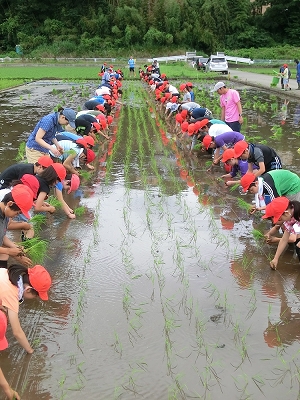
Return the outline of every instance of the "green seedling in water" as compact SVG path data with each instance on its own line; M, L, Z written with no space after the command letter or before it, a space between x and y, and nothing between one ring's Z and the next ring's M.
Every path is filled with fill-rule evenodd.
M256 229L253 229L252 232L252 234L255 240L258 241L264 239L264 234L260 231Z
M45 224L46 220L46 216L43 214L35 214L29 221L33 226L35 233L36 234L40 232L42 228L42 225Z
M244 200L240 198L237 199L239 207L242 209L246 210L248 212L251 210L252 206Z
M300 135L300 131L296 131L298 132L294 132L293 135L295 135L299 137ZM298 148L298 150L299 150L299 149Z
M47 202L47 203L56 208L61 208L61 202L54 196L52 195L48 197Z
M84 170L80 170L79 172L80 178L87 180L90 179L91 175L92 174L88 171Z
M21 142L19 146L17 155L15 159L15 161L19 162L24 160L25 159L26 143L27 142Z
M85 213L85 209L86 210L84 206L80 206L78 207L74 210L74 214L77 216L81 216Z
M193 148L192 150L195 151L200 151L202 147L201 144L196 144Z
M46 255L48 244L48 242L39 238L31 238L33 239L28 239L20 244L24 249L24 251L25 255L29 257L32 260L33 264L42 264L44 261Z

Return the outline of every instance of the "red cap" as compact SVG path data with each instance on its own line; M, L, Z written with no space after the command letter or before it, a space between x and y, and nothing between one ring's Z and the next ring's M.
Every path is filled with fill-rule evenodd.
M250 185L255 181L256 177L255 173L249 172L242 177L240 181L241 185L243 188L243 192L247 192L247 189L248 191Z
M180 113L175 115L177 116L175 117L176 121L176 122L181 123L183 122L183 119Z
M99 106L98 104L95 108L100 111L105 111L105 109L103 105L101 103Z
M193 86L194 85L190 82L187 82L186 85L187 86L192 88Z
M235 157L237 158L241 156L244 151L248 148L248 143L242 140L243 141L238 141L234 146Z
M107 117L107 123L110 125L113 121L113 117L110 115L108 116Z
M283 67L288 67L288 65L287 64L283 64Z
M203 128L205 126L209 123L209 120L206 118L200 121L196 121L200 123L199 129Z
M95 144L95 139L94 141L93 137L89 136L85 136L84 139L87 145L88 143L90 146L94 146Z
M110 100L111 98L111 96L107 94L103 94L102 97L106 100Z
M160 98L160 100L163 104L166 100L166 97L164 96Z
M289 201L290 200L285 197L278 197L273 200L267 205L265 211L265 215L261 217L264 219L268 218L273 217L273 222L276 223L284 212L286 211L288 207Z
M93 122L92 125L98 132L101 128L99 123L95 122Z
M181 114L184 119L187 117L188 111L185 109L181 111Z
M8 343L6 338L5 336L7 328L7 318L5 314L0 309L0 349L1 351L6 349L8 347Z
M179 88L181 92L182 91L186 88L187 85L183 83L184 84L180 84Z
M166 76L167 75L163 73L162 75L161 73L161 78L165 78Z
M95 158L95 154L91 149L87 149L86 158L86 163L88 163L92 162Z
M81 139L77 139L76 142L75 140L76 144L82 145L85 149L86 147L86 142L84 138L79 138Z
M46 155L42 156L37 160L37 163L41 165L42 167L46 168L53 164L53 161L50 156Z
M188 130L188 135L191 136L194 134L195 130L195 125L196 124L192 123L190 125L189 123Z
M106 120L105 118L101 118L101 120L99 122L103 129L106 129L107 125Z
M70 187L67 193L69 194L73 191L77 190L80 184L80 179L76 174L72 174L70 182Z
M21 178L22 183L27 186L32 190L33 194L33 198L35 199L37 198L37 194L40 187L39 181L38 180L34 175L28 174L24 174Z
M170 99L172 97L172 93L168 92L169 93L165 93L165 95L166 99Z
M212 138L211 136L207 134L207 135L204 136L203 140L202 144L203 142L204 147L208 150L209 147L212 142Z
M181 124L181 128L182 132L187 132L188 131L188 127L189 125L187 121L185 121Z
M176 103L178 99L178 97L177 96L173 96L171 99L172 104L173 103Z
M50 275L46 269L42 266L41 265L37 265L32 268L28 268L29 281L31 286L38 292L39 296L42 300L48 300L48 295L47 291L48 291L51 285L52 281Z
M62 164L58 163L54 163L52 166L56 173L60 181L63 181L65 179L66 175L66 170L65 168Z
M27 186L23 184L19 184L13 187L11 192L13 199L16 204L20 209L25 216L29 220L30 216L28 212L31 208L33 204L33 193L31 189Z
M234 149L230 148L228 149L226 149L223 154L222 158L222 162L224 163L233 158L235 158L235 154Z

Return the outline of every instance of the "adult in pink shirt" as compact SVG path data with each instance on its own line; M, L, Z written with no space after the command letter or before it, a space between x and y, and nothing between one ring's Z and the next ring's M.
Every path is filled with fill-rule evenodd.
M214 87L213 92L217 92L220 96L221 116L221 120L225 121L227 125L231 127L233 131L240 132L243 121L242 112L242 106L240 100L240 96L237 90L227 88L224 82L218 82Z

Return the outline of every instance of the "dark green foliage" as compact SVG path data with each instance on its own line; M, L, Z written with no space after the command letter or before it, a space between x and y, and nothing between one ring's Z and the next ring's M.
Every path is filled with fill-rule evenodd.
M127 49L127 53L154 49L157 53L160 49L168 47L170 51L184 48L209 53L222 50L226 47L230 49L270 46L274 43L299 45L299 2L294 0L287 1L275 0L270 4L263 0L250 1L246 0L237 0L233 2L229 0L150 0L146 1L134 0L98 0L85 2L83 11L81 2L55 0L50 2L15 0L11 2L1 2L0 27L0 45L3 51L13 51L17 43L21 45L25 56L65 56L83 56L96 57L111 56L118 51ZM261 13L262 6L267 6L265 13Z

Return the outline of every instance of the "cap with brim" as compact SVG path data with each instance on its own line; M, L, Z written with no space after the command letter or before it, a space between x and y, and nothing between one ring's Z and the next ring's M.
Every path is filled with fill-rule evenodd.
M62 112L62 113L68 121L69 125L73 128L75 129L76 126L75 125L76 114L74 110L70 108L64 108Z
M233 149L231 148L226 150L225 150L222 157L222 162L224 163L233 158L235 158L235 154Z
M16 204L20 209L22 213L25 217L29 219L31 217L30 216L28 212L31 208L33 204L33 199L34 195L31 189L27 186L23 184L19 184L13 187L11 192L13 199Z
M105 111L105 109L103 105L101 104L99 105L98 106L97 104L96 109L100 111Z
M84 138L81 138L76 140L76 144L83 146L85 149L86 147L86 142Z
M207 151L209 147L212 142L212 138L211 136L207 134L207 135L204 136L203 141L204 142L202 142L204 146L206 149Z
M58 163L54 163L52 166L56 173L60 181L63 181L65 179L66 175L66 170L65 168L62 164Z
M85 136L84 139L86 143L87 144L91 146L94 146L95 144L95 140L90 136Z
M286 211L288 207L289 201L290 200L285 197L278 197L273 200L266 206L265 213L261 218L265 219L273 217L273 221L274 223L278 222L282 214Z
M32 268L28 268L29 282L33 289L34 289L38 292L39 296L42 300L48 300L48 291L51 286L52 281L50 275L46 269L42 266L40 265L36 265Z
M247 173L241 178L240 182L242 187L243 187L243 190L244 194L248 190L250 185L255 181L256 177L256 175L254 173L250 172L248 173Z
M86 156L86 163L88 163L92 162L95 158L95 154L91 149L87 149Z
M53 161L50 156L46 155L42 156L37 160L37 162L38 164L45 168L46 168L53 164Z
M234 146L235 157L237 158L241 156L243 153L248 147L248 143L244 141L238 141Z
M200 130L202 128L205 126L209 123L209 120L206 118L200 121L196 121L200 123L198 125Z
M76 174L72 174L70 182L70 187L67 193L69 194L73 191L74 191L78 189L80 184L80 179Z
M8 342L5 335L6 334L7 326L7 318L3 311L0 310L0 349L1 351L6 349L8 346Z
M36 199L40 186L40 184L38 180L34 175L28 174L24 174L20 179L23 184L27 186L32 190L34 199Z
M215 92L223 87L224 87L226 86L224 82L217 82L212 90L212 92Z

